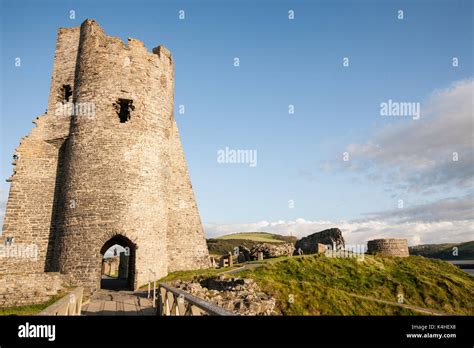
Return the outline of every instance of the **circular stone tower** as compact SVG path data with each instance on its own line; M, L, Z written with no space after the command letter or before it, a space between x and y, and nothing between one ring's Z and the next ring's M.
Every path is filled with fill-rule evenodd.
M69 275L73 283L93 290L100 286L101 263L104 250L118 242L129 248L131 260L131 287L135 289L151 278L157 279L168 273L168 235L178 232L168 230L172 223L171 176L175 174L172 164L174 136L173 98L174 78L173 61L168 50L160 45L150 53L140 41L128 38L128 46L117 38L107 36L94 20L86 20L81 26L73 98L77 113L72 117L69 137L66 144L66 159L63 189L65 202L59 256L60 272ZM199 218L199 228L189 229L194 235L188 237L188 242L193 243L200 250L193 254L190 248L185 256L190 260L198 254L200 263L195 264L194 268L204 267L202 262L207 256L204 235L197 236L199 229L203 233Z
M380 254L388 256L407 257L409 256L409 252L407 243L407 239L378 239L374 240L368 241L368 248L367 252L371 254Z

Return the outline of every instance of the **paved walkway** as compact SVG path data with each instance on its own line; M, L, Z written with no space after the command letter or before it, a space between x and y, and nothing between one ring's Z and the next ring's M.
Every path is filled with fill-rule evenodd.
M147 292L120 291L106 290L102 289L97 291L92 295L89 303L82 306L82 315L120 316L156 315L155 308L152 307L152 300L147 298Z
M101 283L102 289L98 290L91 296L90 301L82 306L81 314L87 316L91 315L108 316L129 316L156 315L156 311L152 304L152 300L147 298L147 291L140 291L136 292L123 290L126 286L126 281L122 281L112 278L104 276ZM251 269L262 266L262 264L248 264L242 267L228 271L225 271L219 274L228 274L237 273L247 269Z

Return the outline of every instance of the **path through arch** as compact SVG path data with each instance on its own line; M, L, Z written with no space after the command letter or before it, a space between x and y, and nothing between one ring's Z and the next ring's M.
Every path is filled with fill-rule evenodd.
M135 265L136 245L129 239L122 235L115 235L106 242L105 242L100 251L100 262L101 266L100 281L100 289L115 290L135 290L136 286L135 275Z

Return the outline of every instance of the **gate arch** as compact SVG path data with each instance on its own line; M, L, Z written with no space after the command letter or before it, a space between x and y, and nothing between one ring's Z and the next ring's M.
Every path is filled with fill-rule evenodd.
M118 290L136 290L136 250L137 246L130 239L125 236L120 234L116 234L106 241L103 245L100 250L100 271L99 288L110 288ZM128 256L128 260L126 274L126 279L119 279L115 283L112 281L104 281L103 276L103 265L104 255L113 245L119 245L123 247L126 251L124 256ZM119 275L124 278L124 274Z

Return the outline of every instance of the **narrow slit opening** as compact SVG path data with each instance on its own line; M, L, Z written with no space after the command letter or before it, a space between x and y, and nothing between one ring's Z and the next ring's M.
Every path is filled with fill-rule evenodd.
M63 98L64 102L69 102L71 97L72 97L72 89L70 85L63 85L62 88L63 93Z
M133 101L128 99L118 99L117 103L119 107L118 113L120 121L120 123L124 123L129 121L131 117L131 112L134 108L133 103Z

